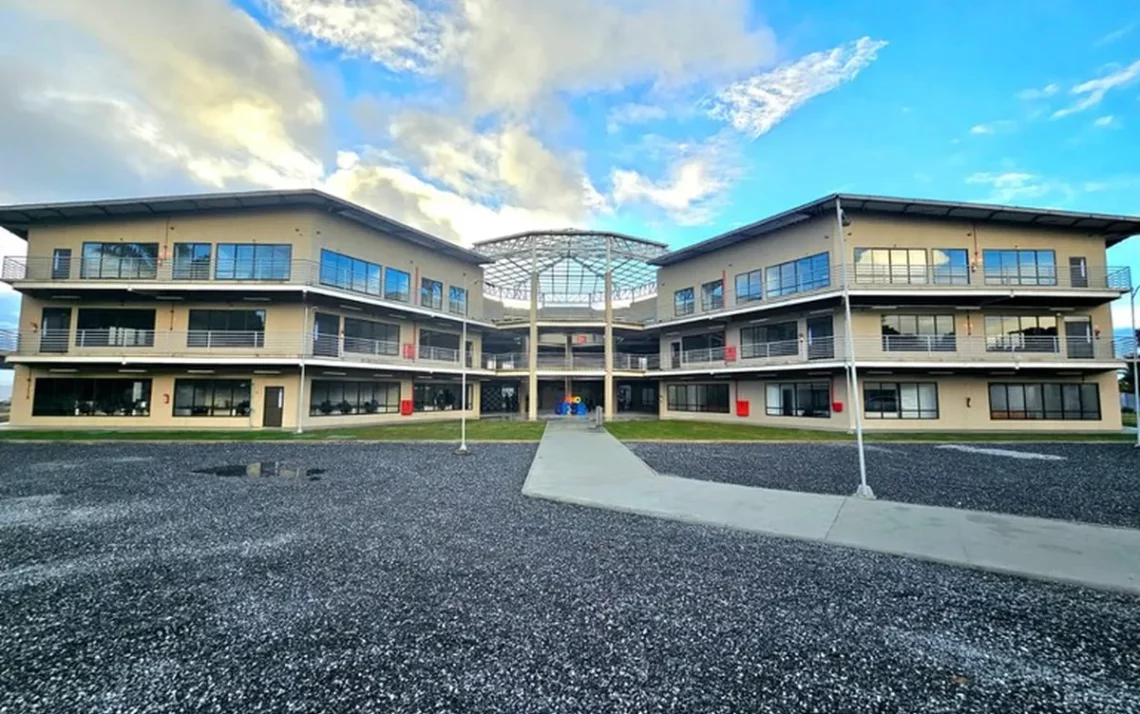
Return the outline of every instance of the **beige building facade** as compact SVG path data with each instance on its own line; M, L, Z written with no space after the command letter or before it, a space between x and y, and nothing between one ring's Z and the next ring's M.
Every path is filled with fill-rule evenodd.
M0 207L0 224L28 240L27 256L5 258L2 278L23 295L18 327L6 342L5 364L15 369L11 423L44 428L304 429L456 418L464 408L471 417L540 418L603 409L610 419L629 415L849 431L859 413L867 430L1120 430L1117 374L1128 346L1115 341L1109 304L1132 289L1129 267L1108 265L1106 249L1140 231L1138 218L858 196L831 196L674 252L655 242L615 234L570 231L509 236L463 248L317 191L284 191ZM853 362L859 389L848 383Z

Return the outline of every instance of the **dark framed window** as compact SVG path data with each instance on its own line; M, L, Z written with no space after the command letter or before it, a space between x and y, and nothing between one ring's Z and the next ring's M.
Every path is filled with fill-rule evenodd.
M867 418L878 419L937 419L939 415L937 389L936 383L912 383L867 382L863 383L864 406L864 414Z
M466 289L458 286L449 286L449 298L448 311L454 314L467 315L468 293Z
M1018 351L1047 353L1059 351L1058 324L1057 317L1050 315L987 315L985 319L986 349L992 352Z
M128 416L143 417L150 415L151 379L82 378L48 378L38 377L34 379L32 416Z
M459 362L460 337L458 334L421 329L418 338L419 358L440 361Z
M72 250L69 248L58 248L53 250L51 273L51 280L70 280Z
M443 286L442 282L421 276L420 302L421 306L442 311L443 305Z
M291 270L292 246L288 244L246 244L225 243L217 245L217 257L215 267L215 278L221 280L251 280L282 281L290 279Z
M719 310L724 307L723 290L723 280L717 280L702 284L701 289L701 303L703 311Z
M400 343L400 329L398 325L353 318L344 317L344 353L384 355L398 355Z
M729 385L725 383L715 383L711 384L672 384L667 386L667 409L671 411L704 412L717 413L729 413Z
M983 266L986 284L995 285L1026 285L1049 286L1057 284L1055 250L983 250Z
M76 347L152 347L154 343L155 310L120 309L80 308L77 316Z
M462 406L460 402L461 384L457 382L453 383L416 383L413 387L413 407L415 411L424 412L461 410ZM467 384L467 399L468 409L474 408L474 392L472 384Z
M172 277L176 280L208 280L210 276L211 244L207 243L174 243L174 259Z
M398 414L401 395L400 383L395 382L346 381L333 380L313 380L311 384L310 397L310 416L336 416L360 414Z
M263 347L265 339L265 310L228 310L190 309L188 317L187 347Z
M919 284L928 282L928 272L927 253L924 249L874 248L856 248L854 252L855 264L855 278L857 283Z
M955 320L954 315L903 315L891 314L882 316L881 324L882 346L883 351L915 351L924 352L939 351L952 352L956 350Z
M765 278L769 298L822 289L830 285L829 253L822 253L772 266L766 268Z
M674 307L676 316L683 316L693 314L695 310L695 297L694 288L689 287L674 292Z
M967 249L931 249L931 266L934 285L968 285L970 281L970 274L968 253Z
M321 284L346 290L379 296L381 292L381 266L377 264L355 258L322 248L319 274Z
M1099 386L1094 383L990 383L989 390L991 419L998 420L1101 420Z
M410 302L411 296L410 279L410 274L404 271L390 267L386 267L384 273L384 298L390 300L405 302Z
M741 358L759 358L796 355L799 351L798 323L794 321L741 328Z
M763 296L762 285L762 270L758 269L749 272L736 275L735 280L735 299L737 303L742 303L762 300Z
M829 382L796 382L792 383L769 383L766 387L766 415L771 416L826 418L831 415L831 391Z
M154 279L157 274L158 243L118 243L84 242L81 264L81 278L88 279Z
M719 361L724 359L725 335L724 331L704 334L683 336L681 340L684 362L689 363L706 363Z
M173 417L249 417L251 408L251 380L219 379L175 379Z

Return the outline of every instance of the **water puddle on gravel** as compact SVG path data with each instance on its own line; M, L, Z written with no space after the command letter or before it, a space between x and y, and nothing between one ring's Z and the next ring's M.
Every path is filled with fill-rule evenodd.
M197 469L193 473L213 475L224 477L243 477L264 478L268 477L297 478L306 477L312 481L320 480L319 475L325 473L327 469L319 468L307 468L289 464L285 462L266 461L243 464L235 464Z

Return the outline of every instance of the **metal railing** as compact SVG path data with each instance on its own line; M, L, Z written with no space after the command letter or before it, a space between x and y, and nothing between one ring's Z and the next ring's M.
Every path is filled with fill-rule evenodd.
M417 345L417 357L422 360L441 362L459 363L459 357L460 353L458 349L449 348L424 345Z

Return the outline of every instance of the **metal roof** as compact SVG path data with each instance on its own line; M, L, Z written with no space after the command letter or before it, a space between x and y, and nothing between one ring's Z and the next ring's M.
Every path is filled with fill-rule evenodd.
M140 198L0 206L0 226L25 239L29 228L35 225L131 218L216 211L294 207L308 207L322 209L375 230L473 264L488 263L484 256L446 240L413 228L353 203L314 189L300 189L201 194Z
M1109 247L1131 236L1140 234L1140 217L1075 212L999 205L847 194L832 194L734 230L669 253L650 262L659 266L671 265L740 243L821 215L832 214L837 197L845 211L900 215L938 219L948 219L1079 230L1104 236Z

